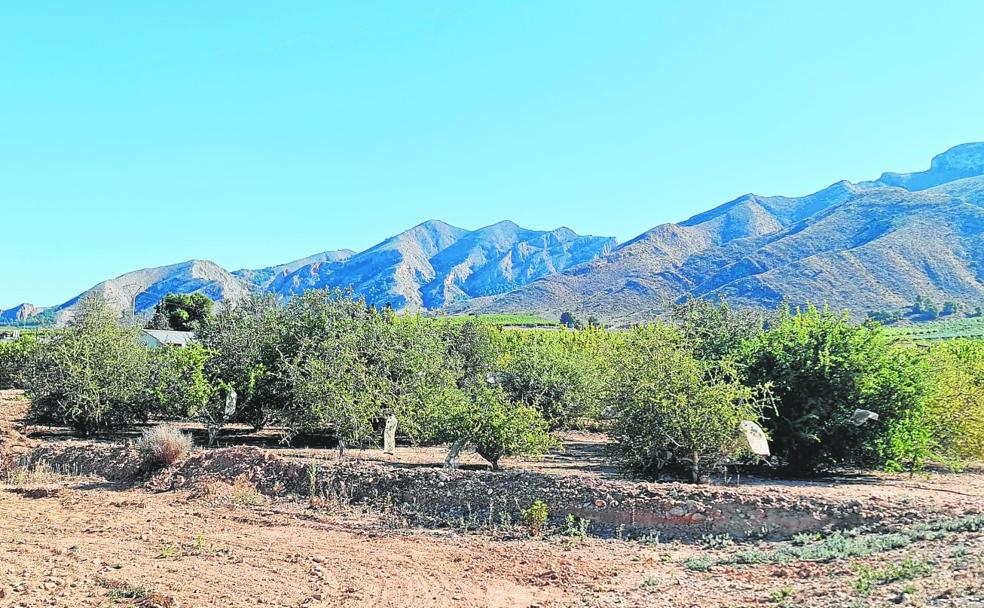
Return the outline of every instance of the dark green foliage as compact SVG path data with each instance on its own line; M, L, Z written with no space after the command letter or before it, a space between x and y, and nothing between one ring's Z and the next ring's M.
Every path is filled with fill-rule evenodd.
M937 319L940 315L939 309L936 304L929 299L918 295L912 307L912 314L917 316L925 320L932 320Z
M811 307L786 317L746 345L749 383L771 383L777 411L764 419L772 437L772 449L788 471L798 474L809 474L831 467L844 465L869 466L879 464L878 441L890 423L921 398L926 388L919 370L911 364L911 354L894 346L877 325L853 325L845 316ZM881 419L855 427L851 416L857 407L878 413Z
M903 311L898 309L893 310L888 310L870 311L868 314L868 318L874 321L884 324L890 324L898 322L904 319L905 315Z
M203 294L199 293L191 294L168 294L156 305L154 315L149 325L152 329L169 329L179 331L196 331L206 326L212 315L213 301Z
M560 323L570 329L574 329L582 327L580 321L576 318L574 314L568 311L566 311L560 315Z

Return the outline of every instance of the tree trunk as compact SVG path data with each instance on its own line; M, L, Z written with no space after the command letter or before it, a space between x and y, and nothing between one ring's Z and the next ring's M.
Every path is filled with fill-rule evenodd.
M457 440L451 444L444 463L444 468L449 469L457 469L460 454L465 445L465 440Z

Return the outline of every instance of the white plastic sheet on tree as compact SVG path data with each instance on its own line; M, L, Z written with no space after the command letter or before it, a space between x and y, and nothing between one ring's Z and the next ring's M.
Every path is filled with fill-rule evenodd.
M398 419L394 413L390 413L387 418L386 421L384 433L384 453L389 454L395 454L395 440L398 423Z
M739 423L739 427L745 438L752 453L761 456L766 457L770 456L770 447L765 433L761 427L754 422L746 420Z
M855 426L860 426L871 420L878 420L879 418L878 413L863 409L857 409L853 412L852 421Z

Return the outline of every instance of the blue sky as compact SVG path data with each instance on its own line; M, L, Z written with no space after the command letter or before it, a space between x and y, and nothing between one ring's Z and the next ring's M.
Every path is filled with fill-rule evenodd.
M984 140L983 3L977 2L422 2L4 2L0 14L0 308L24 301L58 304L98 281L138 268L205 257L231 269L269 265L333 248L361 249L426 219L437 218L471 229L509 218L530 228L568 227L627 240L659 223L679 220L745 193L803 195L843 178L855 181L877 177L882 170L923 170L933 155L961 142Z

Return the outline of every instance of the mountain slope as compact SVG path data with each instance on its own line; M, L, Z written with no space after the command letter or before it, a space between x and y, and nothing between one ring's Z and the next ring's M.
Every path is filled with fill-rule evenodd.
M56 323L63 324L72 319L78 300L89 294L100 294L113 309L121 313L132 310L138 315L148 313L167 293L203 293L215 301L233 302L249 296L250 288L245 283L213 262L204 260L194 260L178 264L134 271L100 283L56 308Z
M305 266L313 264L337 262L348 258L355 254L353 250L344 249L335 251L327 251L279 265L258 269L241 269L233 272L232 274L247 283L259 289L264 290L273 282Z
M268 290L288 297L312 288L331 287L350 288L371 303L379 306L390 305L397 309L417 310L439 308L452 302L481 295L497 294L607 253L615 246L615 240L607 237L580 236L565 228L547 232L524 229L511 222L502 222L471 232L439 221L429 221L388 239L365 251L336 262L308 264L273 281Z
M23 303L6 310L0 310L0 324L11 323L18 323L23 322L41 313L44 309L33 305L29 303Z
M842 181L811 195L800 198L744 196L677 224L661 224L601 259L543 279L499 297L476 300L455 309L472 312L530 312L553 318L566 309L618 322L628 322L657 316L669 302L685 297L726 297L750 305L775 305L784 298L797 302L826 302L861 314L869 310L907 305L918 295L969 302L984 301L984 176L984 144L964 144L935 157L928 171L909 174L884 173L879 180L857 184Z

